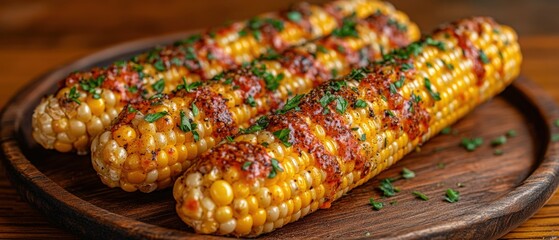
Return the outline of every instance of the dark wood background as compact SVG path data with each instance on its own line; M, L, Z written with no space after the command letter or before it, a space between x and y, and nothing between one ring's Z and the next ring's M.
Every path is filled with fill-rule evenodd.
M4 105L15 92L35 77L55 67L114 44L145 37L219 25L226 21L244 19L259 13L283 8L296 1L222 0L182 1L177 0L161 1L127 1L89 0L74 1L64 0L38 1L0 0L0 105ZM556 74L559 64L559 0L496 0L492 1L472 0L455 1L433 0L413 1L391 0L394 5L408 14L427 33L440 23L472 15L488 15L517 29L524 55L523 74L544 88L559 102L559 84ZM72 239L76 237L49 223L47 219L21 199L6 178L3 169L0 173L0 238L44 238ZM553 238L559 236L559 194L557 194L533 217L521 226L508 234L504 238Z

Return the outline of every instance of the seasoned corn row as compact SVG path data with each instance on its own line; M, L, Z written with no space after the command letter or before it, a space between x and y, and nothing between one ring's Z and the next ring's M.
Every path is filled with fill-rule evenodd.
M296 105L298 109L274 114L258 122L261 131L237 136L234 141L218 145L200 158L175 183L173 193L177 202L176 209L181 219L199 233L242 236L255 236L272 231L322 208L328 208L332 202L348 191L364 183L470 111L476 106L502 91L519 74L521 55L514 31L508 27L496 24L490 18L468 18L439 29L430 37L385 56L382 61L369 68L357 69L344 80L325 83L300 98Z
M376 14L364 19L346 18L342 27L344 34L337 30L332 36L312 42L285 52L281 56L274 53L266 55L244 68L217 76L212 82L199 86L185 83L178 92L165 98L153 99L129 106L130 111L123 111L110 129L103 132L92 143L92 164L103 182L110 187L120 187L127 191L136 191L149 192L167 187L185 170L189 167L194 159L224 139L238 132L239 128L249 127L251 119L281 107L290 94L302 93L323 82L331 79L333 73L347 74L350 69L368 65L368 59L380 59L381 48L390 49L406 45L419 38L418 29L406 16L385 4Z
M109 125L127 103L141 100L159 93L168 93L182 83L184 76L187 82L192 82L209 79L223 71L232 69L250 61L269 50L279 52L289 47L329 34L342 23L342 18L355 14L359 18L368 17L378 8L386 7L386 3L373 0L341 0L326 4L322 7L305 4L300 4L287 11L266 14L243 22L234 23L229 26L209 31L202 35L195 35L171 45L157 48L126 61L117 62L105 68L97 68L83 72L72 73L60 83L61 87L56 93L45 98L36 108L32 118L33 138L45 148L65 152L75 151L79 154L86 154L90 146L91 140Z

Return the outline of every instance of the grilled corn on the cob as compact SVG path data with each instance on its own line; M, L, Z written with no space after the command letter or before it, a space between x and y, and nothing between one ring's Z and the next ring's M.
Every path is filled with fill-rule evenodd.
M244 68L217 76L214 81L200 86L186 83L180 86L180 90L170 97L148 100L131 106L121 114L112 127L103 132L92 142L92 164L104 183L111 187L120 187L125 190L149 192L169 186L179 175L191 165L192 160L226 138L238 132L239 127L248 127L250 120L257 116L279 108L291 94L304 93L314 86L331 79L333 72L344 74L353 68L368 65L368 59L380 58L382 49L393 49L399 46L404 46L419 38L418 28L404 15L385 4L376 14L364 19L346 18L341 28L336 30L332 36L312 42L285 52L281 56L274 53L266 55Z
M182 83L182 77L186 77L186 81L191 82L208 79L225 70L229 70L251 60L269 50L282 51L288 47L300 44L306 41L329 34L342 23L342 18L354 14L359 18L363 18L373 13L378 8L385 8L387 4L373 0L342 0L326 4L322 7L305 4L300 4L288 11L266 14L247 21L235 23L229 26L209 31L202 35L195 35L171 45L157 48L126 61L117 62L105 68L96 68L89 71L73 73L60 82L61 87L56 93L45 98L36 108L32 119L33 135L34 139L45 148L65 152L76 151L80 154L86 154L89 148L92 138L106 128L128 102L135 102L158 93L168 93Z
M238 136L231 142L218 145L203 156L176 181L173 193L177 202L176 209L183 221L201 233L243 236L254 236L272 231L321 208L326 208L346 192L362 184L400 159L406 154L469 112L472 108L503 90L519 73L521 55L514 31L508 27L496 24L491 19L478 17L462 20L454 24L443 27L428 38L385 56L384 60L369 68L355 70L346 80L325 83L302 97L296 105L298 109L272 115L258 123L262 131Z

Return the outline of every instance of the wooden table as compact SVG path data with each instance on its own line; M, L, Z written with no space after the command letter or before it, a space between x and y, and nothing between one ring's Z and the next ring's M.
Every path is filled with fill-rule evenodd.
M57 66L116 43L139 38L192 29L219 25L227 20L245 19L258 13L286 7L296 0L276 1L242 0L166 1L165 6L157 1L114 1L102 4L94 0L80 1L61 0L45 1L20 1L0 0L0 105L4 105L15 92L35 77ZM517 29L524 56L523 73L544 88L559 102L559 85L556 74L559 67L559 16L559 1L551 0L529 1L509 1L505 0L483 1L455 1L433 0L413 1L393 0L394 5L406 12L427 33L439 23L473 15L489 15ZM45 217L21 199L6 178L3 169L0 173L0 238L40 238L75 239L73 235L49 223ZM522 225L503 238L553 238L559 236L559 192L537 213Z

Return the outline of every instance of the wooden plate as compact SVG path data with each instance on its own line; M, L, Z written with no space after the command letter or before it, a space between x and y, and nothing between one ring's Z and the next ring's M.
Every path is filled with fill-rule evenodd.
M422 147L421 151L411 154L370 182L351 191L328 209L321 210L262 237L267 238L327 238L394 237L402 239L425 238L487 239L501 236L527 219L545 203L559 184L559 143L549 142L551 134L559 132L553 124L553 119L559 119L559 109L550 97L525 78L521 77L501 95L481 106L454 126L454 134L437 136ZM31 136L31 114L43 95L54 92L57 81L72 71L103 65L141 51L154 45L167 43L186 34L179 34L123 44L81 59L41 77L19 92L6 106L1 117L2 159L9 176L23 197L35 206L54 222L78 234L97 239L147 238L168 239L197 236L176 216L171 189L148 194L140 193L126 193L119 189L109 189L100 182L91 166L89 157L47 151L35 144ZM395 182L401 190L395 197L384 199L385 207L380 211L373 211L368 204L370 196L379 200L378 179L397 176L404 166L416 172L417 178ZM497 156L488 142L512 129L519 134L501 147L505 154ZM485 144L474 152L468 152L459 146L462 137L473 137L484 136ZM452 204L442 201L447 187L461 191L461 201ZM411 194L415 189L430 196L430 201L421 201Z

